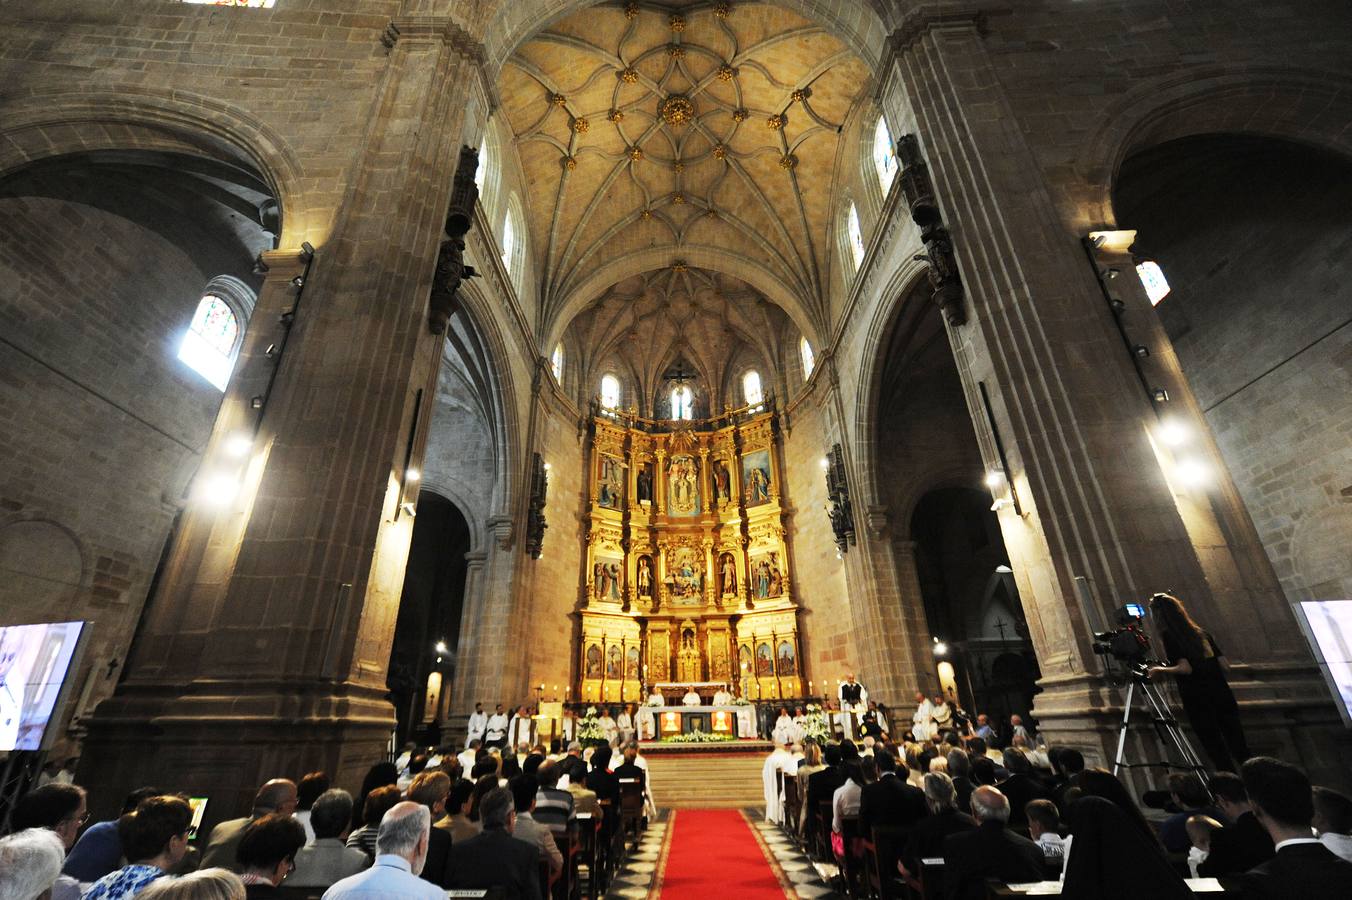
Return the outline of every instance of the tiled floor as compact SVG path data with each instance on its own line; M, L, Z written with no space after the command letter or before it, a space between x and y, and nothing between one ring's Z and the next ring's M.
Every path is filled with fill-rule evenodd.
M791 839L776 825L764 821L763 809L746 809L746 815L793 886L796 896L805 900L834 900L843 896L830 888L829 879L836 874L835 865L814 863L798 850ZM638 900L649 896L662 846L668 828L665 811L657 821L651 821L637 849L630 852L623 867L613 880L605 897Z

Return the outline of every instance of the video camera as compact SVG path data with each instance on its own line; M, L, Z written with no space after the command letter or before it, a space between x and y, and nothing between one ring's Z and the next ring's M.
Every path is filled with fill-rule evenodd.
M1091 650L1096 654L1110 657L1123 663L1133 677L1145 679L1147 666L1152 662L1150 637L1142 629L1142 620L1145 615L1145 606L1139 603L1127 603L1117 610L1119 627L1105 632L1095 632Z

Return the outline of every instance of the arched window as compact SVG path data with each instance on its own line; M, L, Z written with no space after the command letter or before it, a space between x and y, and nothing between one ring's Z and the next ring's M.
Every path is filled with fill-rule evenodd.
M874 163L878 176L883 195L887 195L899 168L891 135L884 118L880 116L876 124L872 154Z
M177 357L223 392L226 388L233 366L233 357L240 333L239 322L234 312L224 299L212 294L207 294L202 297L180 346Z
M508 270L509 274L513 274L513 259L516 246L516 230L514 209L509 208L504 221L501 249L503 263Z
M865 254L865 248L857 209L855 205L851 202L847 219L847 234L856 270L861 264Z
M560 341L554 349L550 359L551 370L556 380L561 383L564 357L563 346Z
M1136 265L1136 271L1146 291L1152 306L1156 306L1170 293L1171 289L1160 266L1154 260L1146 260Z
M601 380L601 391L600 398L603 408L613 410L618 408L620 403L620 382L613 374L605 374Z
M813 349L806 337L801 338L799 347L805 381L810 376L815 366L815 355Z
M486 135L480 149L478 165L476 171L474 180L479 192L481 202L485 190L487 173L491 162L491 149Z
M671 405L671 419L676 420L691 420L693 416L694 397L691 388L686 385L678 385L673 387L670 395Z
M764 399L763 388L761 378L758 372L753 369L745 373L743 377L743 390L745 402L748 406L756 406L762 403Z

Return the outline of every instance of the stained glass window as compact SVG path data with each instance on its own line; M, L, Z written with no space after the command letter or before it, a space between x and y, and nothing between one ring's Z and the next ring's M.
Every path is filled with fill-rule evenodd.
M803 368L804 378L807 379L811 374L815 366L815 355L811 346L806 337L800 338L800 354Z
M563 359L563 347L561 341L554 349L550 359L551 369L556 381L561 382L562 377Z
M856 269L862 263L865 253L865 248L858 214L856 206L851 202L847 220L847 231L854 262Z
M183 0L183 2L210 5L237 7L270 8L274 6L274 0Z
M1158 305L1170 293L1171 289L1160 266L1155 261L1147 260L1136 265L1136 271L1146 291L1152 306Z
M620 402L620 383L614 375L608 374L601 379L601 405L607 409L617 409Z
M764 398L761 378L758 372L754 370L750 370L743 375L743 388L746 405L753 406L761 404Z
M671 419L676 420L691 420L693 416L693 392L689 386L681 385L673 388L671 394Z
M899 167L892 139L884 118L880 116L876 124L873 148L873 158L883 194L887 195Z
M180 345L178 358L200 374L221 391L225 390L233 365L233 354L239 334L239 324L234 312L226 302L217 296L208 294L201 299L189 327Z

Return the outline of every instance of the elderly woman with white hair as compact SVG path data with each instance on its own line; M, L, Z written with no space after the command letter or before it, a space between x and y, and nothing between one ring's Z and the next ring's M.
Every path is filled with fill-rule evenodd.
M65 856L65 848L60 836L47 828L30 828L0 839L0 900L36 900L47 897L50 889L60 874Z

